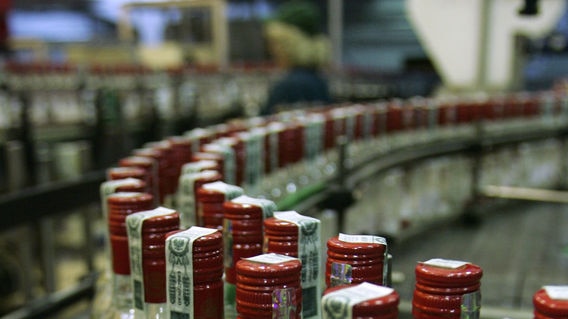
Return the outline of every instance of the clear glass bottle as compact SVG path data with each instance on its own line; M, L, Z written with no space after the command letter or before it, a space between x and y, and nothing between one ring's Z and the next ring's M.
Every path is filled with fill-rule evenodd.
M152 209L154 200L152 195L146 193L132 192L119 192L108 196L108 222L110 242L110 255L112 262L112 270L110 273L111 290L110 294L112 302L110 306L100 317L106 319L124 319L133 318L134 312L132 304L132 292L130 276L130 264L128 250L128 244L127 231L125 225L125 220L127 216L141 211Z
M441 259L431 259L427 261L418 263L415 269L416 279L416 283L412 301L412 314L414 319L424 319L436 317L444 317L450 319L458 319L462 318L475 319L479 319L481 295L480 293L481 279L483 272L479 266L466 262L453 260Z
M320 221L317 219L301 215L294 211L284 211L280 212L274 212L274 216L264 220L264 245L263 249L264 253L274 253L299 258L302 263L302 269L301 284L303 300L302 307L302 318L307 319L314 319L321 318L320 306L320 298L322 290L321 279L321 273L319 270L321 263L321 232Z
M179 229L179 214L174 210L163 207L159 207L153 210L145 211L130 215L126 219L131 272L131 282L133 290L134 319L161 319L170 318L167 309L165 243L167 234Z
M104 252L107 262L104 264L96 283L94 300L91 312L91 318L101 318L111 306L112 302L112 294L113 288L111 276L112 276L112 265L110 251L110 246L108 228L108 196L114 193L123 192L145 192L147 188L146 183L142 180L134 178L126 178L107 181L101 184L100 191L101 205L103 218L107 226L107 230L104 235ZM125 168L128 169L136 169L134 168Z

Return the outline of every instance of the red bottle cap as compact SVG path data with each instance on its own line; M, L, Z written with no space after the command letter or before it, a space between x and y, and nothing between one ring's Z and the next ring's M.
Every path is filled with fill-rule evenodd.
M142 255L145 296L145 301L149 303L165 303L167 298L166 291L166 276L165 253L165 244L166 234L174 230L179 229L179 213L175 213L154 217L144 220L142 227Z
M163 184L165 194L173 194L177 189L177 180L179 176L179 170L182 164L177 162L177 158L175 157L173 144L168 140L164 140L157 142L152 142L145 144L146 147L150 147L151 149L160 151L162 154L162 159L160 159L164 164L164 178L166 179Z
M240 203L232 201L224 202L223 207L224 213L226 218L233 220L252 219L256 219L261 220L263 217L263 212L261 207L254 205L246 203Z
M367 254L359 254L337 253L333 251L329 250L328 249L327 254L329 260L340 262L346 262L354 264L362 264L360 265L368 264L372 264L380 262L382 263L384 259L384 255L379 253Z
M199 160L201 161L189 162L191 163L186 163L182 166L181 173L182 174L195 173L204 171L209 170L220 172L220 166L215 161L203 160Z
M107 180L116 180L128 178L136 178L142 180L146 180L147 175L145 170L137 167L115 167L107 169L107 174Z
M153 148L144 148L140 149L137 149L132 152L137 156L146 157L150 159L154 159L157 163L157 168L158 182L157 180L159 201L162 204L166 195L173 193L173 182L169 170L171 166L165 150L161 149Z
M545 317L543 318L566 318L568 315L568 299L555 299L549 295L546 289L543 288L537 291L533 296L533 302L535 315L540 315Z
M261 285L265 278L284 278L299 275L301 268L301 262L297 259L288 260L284 262L270 263L256 261L252 258L250 259L244 259L237 262L236 267L238 275L255 278L258 278L258 284ZM261 256L276 255L274 254L266 254Z
M298 257L298 226L294 223L272 217L271 217L264 220L264 232L265 236L264 246L265 252L282 254L289 256Z
M430 314L445 315L443 316L454 315L459 315L460 310L462 301L462 294L447 295L443 294L433 294L425 293L419 290L420 289L415 289L412 302L413 306L417 308L422 312Z
M415 267L416 279L417 284L433 288L449 288L472 287L478 286L483 273L480 267L471 263L467 263L457 268L448 268L430 265L422 262Z
M136 167L144 169L147 171L149 170L151 171L154 164L154 160L146 157L138 156L133 156L129 157L123 158L119 160L119 165L122 167Z
M384 245L376 243L347 242L345 241L339 240L339 236L336 236L329 239L327 243L328 250L338 253L343 253L348 254L353 256L361 254L369 255L378 254L384 256L387 247Z
M140 148L142 149L137 149L133 150L133 154L136 156L149 158L158 161L159 165L160 168L164 167L167 163L167 162L164 151L163 150L151 148Z
M117 274L130 275L130 265L128 241L125 220L128 215L142 211L153 209L153 196L145 193L115 193L110 195L107 200L109 208L108 224L113 262L113 271Z
M134 167L144 169L146 173L146 178L145 180L148 184L148 186L154 196L156 196L158 187L155 180L158 167L156 162L151 158L136 156L131 156L119 160L119 166L124 167ZM154 199L157 200L157 198Z
M273 217L271 217L264 220L264 226L266 231L275 236L287 236L298 237L298 226L294 223Z
M172 164L176 169L176 174L178 177L181 172L181 169L184 164L191 161L192 148L191 150L192 145L191 140L185 137L181 136L174 136L168 138L172 148Z
M121 179L116 180L108 181L104 183L103 187L113 187L109 189L114 193L121 192L130 192L147 193L148 189L146 182L142 180L134 178L127 178Z
M216 282L222 279L224 269L223 260L223 242L221 232L218 231L211 234L202 236L193 241L192 250L194 285ZM183 231L184 230L176 230L166 234L166 238Z
M400 296L394 289L390 294L358 303L353 306L352 313L352 318L374 318L383 319L398 318L398 305L400 301ZM335 287L329 288L324 292L324 295L351 287L353 286L339 286Z
M266 254L247 259L238 261L236 267L237 276L236 285L236 295L237 311L240 316L247 317L249 316L263 318L272 317L275 294L283 293L286 294L290 293L293 296L287 296L288 304L284 306L286 310L295 309L295 315L299 317L301 312L302 300L302 294L300 281L301 275L301 263L297 259L275 254Z
M147 191L148 190L147 183L141 180L135 180L137 181L132 181L132 183L125 184L120 186L116 188L116 192L138 192L143 193Z

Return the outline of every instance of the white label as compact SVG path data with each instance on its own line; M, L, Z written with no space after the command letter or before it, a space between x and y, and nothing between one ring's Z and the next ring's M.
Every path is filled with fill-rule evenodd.
M218 230L193 226L187 230L173 235L167 238L166 243L166 267L167 299L171 318L194 318L194 305L195 305L193 292L194 288L193 267L193 257L192 253L194 241L201 237L215 233Z
M274 122L269 124L267 128L269 132L269 137L270 167L270 171L273 172L278 169L279 165L280 165L279 160L279 133L285 129L285 124L278 122Z
M174 210L163 207L159 207L153 210L152 210L135 213L127 216L126 221L129 246L129 250L131 271L131 276L133 291L133 295L135 311L145 311L144 286L143 263L143 254L142 231L144 222L151 218L168 215L177 212Z
M211 136L212 132L206 129L200 128L197 128L185 133L184 136L190 138L192 142L191 144L192 148L192 153L194 153L198 152L201 146L200 143L200 139L205 138Z
M301 278L302 296L303 294L302 307L302 314L304 319L313 318L320 318L321 304L321 293L322 293L320 268L321 262L321 224L318 219L302 215L294 211L274 212L275 218L293 223L298 226L298 257L302 263Z
M382 237L378 236L366 235L351 235L340 233L338 237L339 240L344 242L355 243L374 243L383 245L387 245L386 239Z
M278 169L279 163L279 132L275 131L271 131L269 134L269 143L270 161L269 166L270 164L270 171L273 172Z
M272 217L277 208L276 204L272 201L265 199L254 198L244 195L236 198L231 201L233 202L243 204L247 204L259 207L262 209L264 219Z
M322 319L352 318L352 312L353 308L356 304L377 298L383 297L393 293L393 289L386 287L380 286L365 282L358 285L333 292L322 297Z
M223 176L225 181L230 184L236 184L236 156L234 151L231 146L220 143L214 144L208 144L203 147L206 152L211 152L219 154L223 157Z
M263 170L263 164L264 160L262 152L263 148L263 140L261 135L250 133L242 133L238 135L243 141L245 145L245 175L244 182L249 185L253 185L257 183L262 176Z
M222 193L225 194L225 201L229 201L242 195L243 195L244 191L241 187L229 184L221 181L205 184L201 187L207 190L214 190Z
M195 162L187 163L182 166L181 174L183 175L186 174L197 173L202 171L206 169L210 169L216 167L217 163L215 161L209 160L202 160Z
M545 286L543 287L549 297L554 300L568 300L568 286L554 286L548 285L550 286Z
M453 269L457 269L464 266L468 264L468 262L461 261L455 260L451 260L438 258L434 258L424 262L422 263L424 264L436 267L443 268Z
M304 130L304 153L305 158L309 159L313 159L321 152L323 145L323 128L324 130L323 121L316 120L305 123Z
M385 238L379 236L365 235L350 235L339 233L338 240L351 243L365 243L378 244L382 245L387 246L387 242ZM388 259L387 257L388 253L388 249L385 249L383 260L383 284L386 284L388 272ZM350 270L350 266L349 269L345 268L345 270ZM349 275L350 278L350 272Z
M249 258L244 258L244 259L252 262L268 264L276 264L283 263L295 260L299 260L296 258L284 255L272 253L267 253L269 254L264 254L256 256Z

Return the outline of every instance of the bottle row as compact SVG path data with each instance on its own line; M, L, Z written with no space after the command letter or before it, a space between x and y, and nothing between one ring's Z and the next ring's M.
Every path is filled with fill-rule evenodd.
M429 99L421 99L329 108L280 114L269 118L257 118L193 130L182 136L147 144L118 162L118 167L108 169L108 181L101 185L102 206L108 229L110 252L107 285L100 285L94 317L129 318L168 318L347 318L352 317L397 318L398 297L395 291L385 286L388 275L388 253L386 240L376 236L341 235L322 240L319 220L292 211L278 212L275 202L317 183L327 181L335 175L337 168L336 139L341 136L351 143L350 160L354 162L365 160L377 140L389 139L391 146L410 145L416 140L450 138L461 128L470 128L476 120L508 120L525 117L552 125L568 111L565 96L551 92L534 94L518 94L505 99L469 100L453 104L435 103ZM481 268L471 263L440 259L433 259L417 264L413 311L414 318L436 318L442 315L452 318L477 318L479 313ZM548 286L535 295L535 313L542 318L554 318L568 302L562 301L562 287ZM321 256L322 242L327 244L327 257L324 265ZM112 308L102 300L111 296Z
M222 212L222 225L214 228L195 226L182 228L180 214L174 210L163 207L155 208L152 195L135 191L144 185L143 180L123 179L106 183L121 184L119 191L106 196L111 266L106 290L110 288L111 304L97 303L100 313L93 316L97 318L381 318L398 318L399 295L393 289L386 287L389 275L388 262L388 246L385 239L377 236L340 234L326 240L327 256L323 269L321 265L321 224L319 220L290 211L276 211L276 205L271 201L242 195L242 189L222 182L203 184L200 189L216 190L222 196L199 205L204 217ZM477 265L467 262L436 258L418 263L415 269L416 276L412 307L413 318L479 318L482 269ZM547 286L534 295L535 318L561 318L568 315L567 286ZM322 298L322 284L326 287Z

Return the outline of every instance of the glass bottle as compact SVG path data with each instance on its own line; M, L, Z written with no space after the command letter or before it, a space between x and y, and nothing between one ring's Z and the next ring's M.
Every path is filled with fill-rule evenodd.
M568 317L568 286L562 285L551 285L549 286L545 286L538 290L533 296L534 319L559 319Z
M146 182L135 178L127 178L107 181L101 184L100 189L101 204L103 219L106 225L106 230L104 234L104 253L108 262L104 263L103 267L97 280L95 288L95 294L91 314L91 318L101 318L106 311L111 308L113 287L112 278L112 265L110 251L108 227L108 196L115 193L122 192L138 192L142 193L146 191Z
M152 209L154 200L152 195L146 193L130 192L120 192L109 195L108 200L109 213L108 216L108 225L110 241L110 254L112 262L112 270L111 274L112 290L111 296L112 304L102 317L106 319L129 319L133 318L134 314L132 302L132 290L130 280L130 264L128 250L128 243L127 232L125 222L127 216L141 211Z
M126 157L119 160L119 167L135 167L140 168L146 171L147 180L145 180L148 184L151 193L154 197L155 204L157 205L159 200L158 193L158 163L151 158L139 156L129 156L131 157Z
M223 211L223 203L231 200L239 196L243 195L243 189L240 187L228 184L224 182L219 181L217 182L209 183L205 184L198 189L196 195L198 219L203 221L203 227L222 230L224 214Z
M302 318L307 319L312 319L321 318L320 307L320 297L322 292L320 267L321 263L321 230L320 221L314 218L301 215L294 211L285 211L281 212L275 212L273 217L268 218L264 220L264 247L263 249L265 253L275 253L298 258L302 261L302 274L301 279L302 297Z
M134 319L162 319L169 318L167 310L165 246L166 237L168 233L179 229L179 214L174 210L162 207L129 215L126 219L131 273L131 283L133 291Z
M256 256L262 254L263 238L263 219L272 217L276 207L275 203L269 200L253 198L244 195L223 203L224 218L223 223L224 255L225 277L225 316L232 317L235 313L235 296L236 272L235 267L237 262L241 259Z
M482 273L482 269L478 266L467 262L461 261L442 259L431 259L427 261L418 263L415 268L416 278L416 284L412 301L412 314L414 319L425 319L435 317L442 317L450 319L458 319L462 318L475 319L479 319L480 305L481 296L480 291Z
M179 185L177 197L177 207L180 213L180 229L186 229L194 225L203 226L203 221L199 219L196 211L197 207L196 200L197 191L202 185L222 180L222 176L218 171L208 170L199 172L181 175L179 181Z

